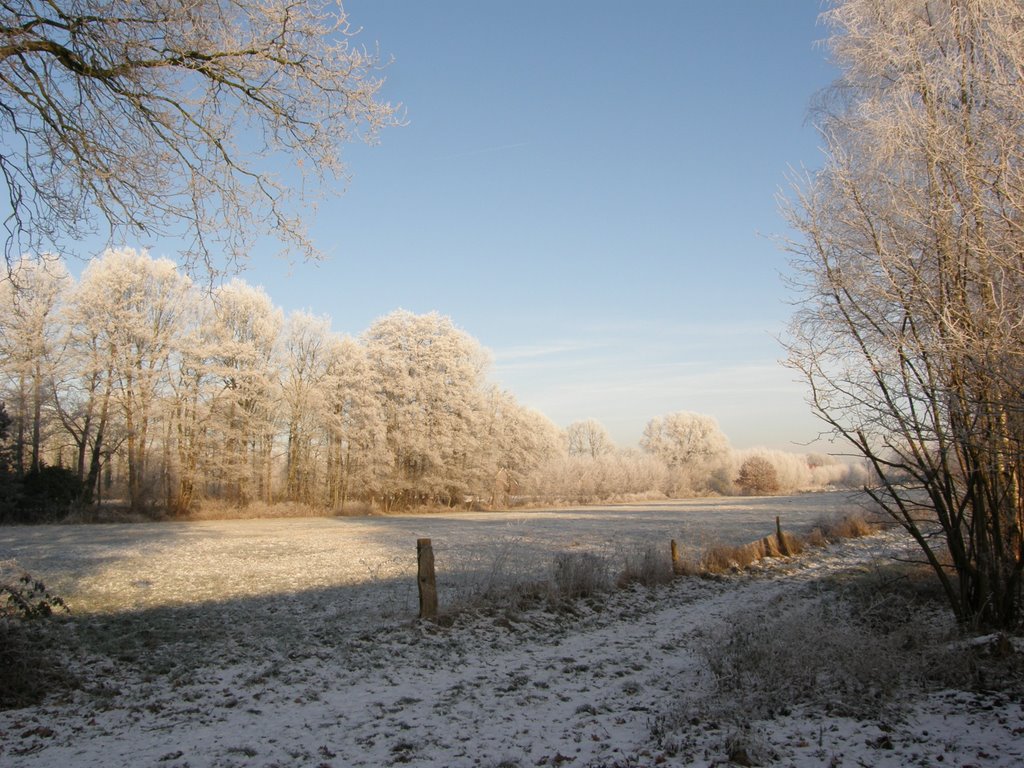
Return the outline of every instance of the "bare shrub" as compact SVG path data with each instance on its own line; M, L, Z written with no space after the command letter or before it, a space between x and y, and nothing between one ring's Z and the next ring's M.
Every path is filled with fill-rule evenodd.
M68 687L73 682L60 663L56 654L49 652L47 636L42 620L58 612L68 612L64 600L51 593L42 582L19 570L13 561L2 561L0 565L0 709L28 706L40 702L52 689Z
M509 541L491 553L472 556L439 575L443 605L441 624L449 624L460 614L467 612L491 613L497 611L509 617L541 605L564 610L572 601L595 597L612 589L611 568L608 559L591 552L563 552L556 555L549 565L547 577L538 579L536 575L541 569L536 561L524 563L516 541Z
M0 618L0 710L24 707L39 704L49 693L74 687L75 680L60 663L60 651L50 647L51 643L45 627L35 622L23 622L8 618Z
M524 563L518 541L514 538L498 542L492 550L457 554L443 550L438 551L438 584L443 611L450 615L469 610L487 611L494 608L517 611L537 603L547 595L547 583L535 577L537 563Z

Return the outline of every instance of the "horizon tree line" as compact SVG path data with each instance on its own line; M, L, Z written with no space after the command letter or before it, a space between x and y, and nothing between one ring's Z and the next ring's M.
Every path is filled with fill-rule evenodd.
M172 261L127 248L107 251L87 264L76 282L60 258L22 259L0 288L0 376L10 418L11 468L18 477L37 474L48 465L65 468L80 484L78 500L85 505L117 497L134 512L159 509L183 515L200 502L219 501L239 506L291 502L327 509L510 504L521 499L583 501L656 494L679 495L772 490L775 486L737 488L738 456L711 417L684 412L651 419L639 451L617 449L602 424L590 418L562 429L487 380L489 356L480 343L437 312L419 315L401 309L378 319L358 338L333 332L329 318L298 311L285 315L264 291L236 278L211 291L198 288ZM778 453L773 459L788 491L849 480L845 464Z

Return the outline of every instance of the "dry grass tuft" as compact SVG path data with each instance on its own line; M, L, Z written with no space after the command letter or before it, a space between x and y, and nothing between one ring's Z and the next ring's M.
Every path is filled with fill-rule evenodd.
M653 546L626 552L624 566L617 580L617 584L620 588L633 584L640 584L646 586L654 586L667 583L672 580L674 573L673 564L670 557L669 552Z
M294 502L283 502L270 504L263 502L254 502L242 505L232 503L227 501L210 499L198 502L183 519L195 521L286 518L325 517L330 516L330 512L313 506Z
M551 600L555 602L591 597L610 589L611 583L606 562L596 554L584 552L566 552L557 555L552 567L550 586Z
M879 526L862 515L848 515L834 522L827 531L826 535L833 539L847 539L864 537L871 535L879 530Z
M785 551L790 556L798 555L804 552L806 548L806 544L804 538L791 534L787 532L783 532L783 541L785 545Z
M744 569L761 559L761 541L739 547L722 545L709 547L703 554L698 562L698 571L702 574L720 574Z
M839 518L822 519L805 538L805 542L808 546L823 547L831 543L845 539L859 538L871 535L882 529L880 522L870 518L863 513L859 512L845 515Z
M814 528L804 539L807 546L818 548L822 548L828 545L829 541L820 526Z

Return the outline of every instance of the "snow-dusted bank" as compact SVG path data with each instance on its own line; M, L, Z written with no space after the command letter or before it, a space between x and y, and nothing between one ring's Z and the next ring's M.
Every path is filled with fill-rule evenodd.
M350 585L328 580L339 571L338 541L324 542L323 521L286 521L313 525L314 534L288 537L276 526L186 526L163 536L143 535L132 551L117 528L95 527L97 541L86 541L78 529L0 529L0 558L31 551L18 537L48 530L55 551L39 554L38 567L58 569L61 547L79 579L121 581L124 592L93 596L95 603L45 632L53 652L63 651L80 687L33 707L0 713L0 764L7 766L382 766L622 766L723 764L728 758L769 765L1019 765L1024 758L1024 714L1019 700L997 691L967 692L967 675L919 676L899 650L908 640L892 622L899 613L938 642L911 648L911 656L939 664L1014 671L1013 643L1002 661L987 659L987 643L962 642L939 604L911 599L905 572L891 582L887 563L908 544L896 533L849 541L790 560L767 561L751 572L718 579L681 578L655 588L635 586L567 603L513 607L498 598L471 600L442 627L413 620L397 586L414 565L388 565L393 542L425 532L440 542L459 528L424 528L431 519L401 518L363 533ZM528 536L529 521L508 524L509 537L465 569L479 599L500 581L515 583L514 552L543 553L532 537L560 547L552 520ZM607 541L646 526L661 540L659 523L639 513L633 528L614 511L572 511L573 547L595 548L600 527ZM110 556L116 541L124 559L143 558L132 584ZM889 627L876 636L865 632L864 617ZM118 598L135 609L108 612Z

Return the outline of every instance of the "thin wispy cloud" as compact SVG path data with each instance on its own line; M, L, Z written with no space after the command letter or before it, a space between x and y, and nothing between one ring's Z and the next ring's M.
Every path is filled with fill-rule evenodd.
M598 349L607 345L594 342L568 341L552 341L554 342L528 345L521 345L491 350L497 365L509 363L542 359L547 360L553 357L569 356Z

